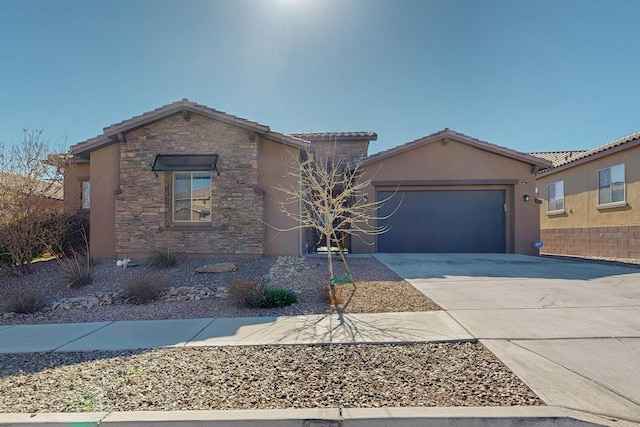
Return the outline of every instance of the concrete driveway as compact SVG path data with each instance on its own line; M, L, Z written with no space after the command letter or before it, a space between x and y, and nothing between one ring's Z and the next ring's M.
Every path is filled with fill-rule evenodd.
M523 380L548 404L640 423L640 269L510 254L376 254L375 257L441 306L448 314L485 345Z

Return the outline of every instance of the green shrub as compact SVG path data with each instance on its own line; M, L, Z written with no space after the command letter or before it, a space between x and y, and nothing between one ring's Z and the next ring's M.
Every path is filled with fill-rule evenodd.
M177 257L175 253L168 247L152 247L152 254L149 258L148 261L151 266L162 268L167 268L172 267L177 265Z
M254 308L258 306L264 292L264 288L262 282L258 280L253 280L241 279L233 282L229 289L229 294L236 304L237 306Z
M266 288L259 302L259 307L264 308L273 308L289 306L298 302L297 296L293 291L279 288Z
M8 312L13 312L21 314L29 314L41 311L49 305L45 297L40 291L33 289L23 290L9 293L5 296L6 304L6 308Z
M125 283L122 296L124 300L136 305L149 303L161 297L167 289L169 285L167 281L162 279L158 279L154 277L150 278L143 276L138 276L131 278Z

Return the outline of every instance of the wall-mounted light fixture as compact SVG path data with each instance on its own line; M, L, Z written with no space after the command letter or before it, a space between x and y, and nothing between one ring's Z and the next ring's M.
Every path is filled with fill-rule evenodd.
M530 196L528 194L524 194L523 196L523 200L526 202L530 200Z

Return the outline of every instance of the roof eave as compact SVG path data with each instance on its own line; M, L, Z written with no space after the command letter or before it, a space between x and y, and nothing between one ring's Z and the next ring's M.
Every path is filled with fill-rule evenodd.
M531 165L537 167L548 167L552 164L550 161L518 152L466 136L450 130L444 130L391 149L386 152L374 154L364 159L363 165L373 163L414 149L424 145L444 139L448 139L462 143L489 152L517 160Z
M541 177L551 175L583 164L589 162L632 148L640 144L640 138L638 138L621 144L614 147L608 148L603 150L558 166L542 170L537 173L537 177Z

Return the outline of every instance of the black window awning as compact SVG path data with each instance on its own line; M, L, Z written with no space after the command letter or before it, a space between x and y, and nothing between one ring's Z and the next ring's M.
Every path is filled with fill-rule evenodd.
M174 154L170 155L166 154L157 154L152 167L152 172L164 171L217 171L217 164L218 154Z

